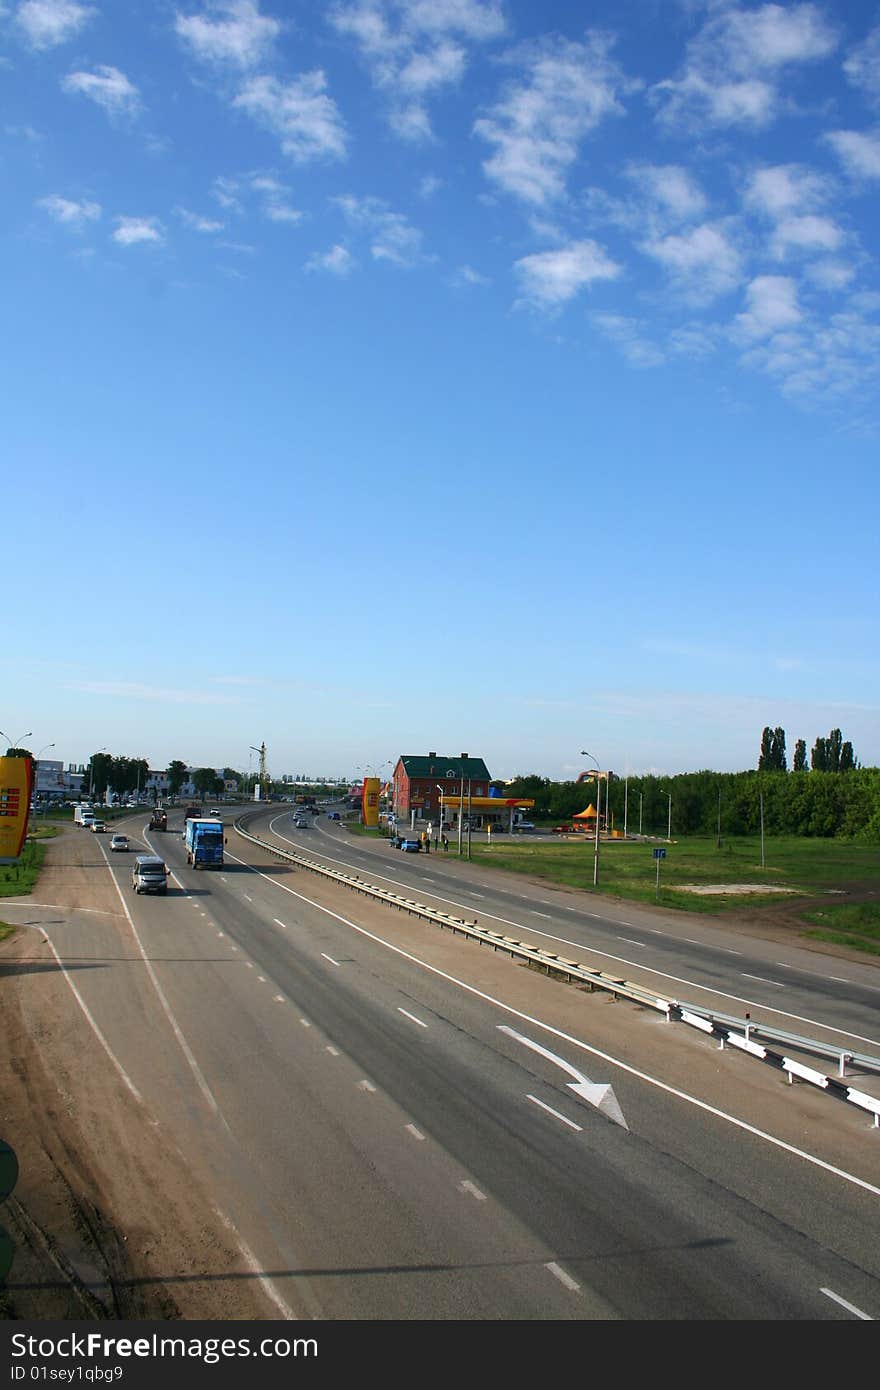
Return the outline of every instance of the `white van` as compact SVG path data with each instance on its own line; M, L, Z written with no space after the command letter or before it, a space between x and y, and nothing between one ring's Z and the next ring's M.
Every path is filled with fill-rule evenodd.
M132 886L136 894L151 892L167 894L168 869L161 857L146 855L138 855L132 868L131 875Z

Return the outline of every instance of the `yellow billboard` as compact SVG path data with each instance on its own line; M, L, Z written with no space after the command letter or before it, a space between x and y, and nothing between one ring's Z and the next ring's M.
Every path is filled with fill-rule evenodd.
M20 757L0 757L0 864L15 863L20 856L27 832L32 785L32 762L30 758Z
M374 827L378 826L380 779L375 777L365 777L363 783L362 796L363 825Z

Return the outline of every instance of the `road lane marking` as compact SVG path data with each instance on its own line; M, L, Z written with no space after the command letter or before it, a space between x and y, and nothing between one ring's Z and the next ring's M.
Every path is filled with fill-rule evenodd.
M540 1019L526 1013L407 951L341 914L300 893L250 865L244 866L270 881L279 889L352 930L364 938L436 976L508 1014L542 1030L640 1080L660 1091L671 1095L714 1117L810 1164L879 1197L880 1188L741 1119L645 1072Z
M339 962L331 957L327 953L321 952L321 956L334 966L339 967Z
M544 1267L566 1287L573 1292L578 1292L581 1286L573 1279L555 1262L549 1262Z
M370 1093L376 1093L376 1086L366 1079L362 1079L357 1083L358 1089Z
M328 1044L325 1049L331 1056L337 1057L341 1055L340 1051L332 1045Z
M590 1104L599 1109L610 1119L628 1129L624 1116L610 1084L593 1082L563 1058L529 1038L506 1025L498 1025L498 1029L531 1050L539 1054L576 1079L565 1084Z
M469 1180L463 1180L459 1185L460 1190L472 1196L478 1201L482 1201L486 1200L486 1194L481 1191L474 1183Z
M274 918L273 921L282 928L286 929L286 923L283 922L276 918Z
M426 1029L428 1025L424 1022L398 1005L398 1011L415 1023L419 1026Z
M836 1302L852 1313L858 1318L862 1320L874 1320L871 1316L847 1301L830 1289L822 1287L820 1291L829 1298Z
M528 1093L526 1098L570 1127L578 1132L582 1132L583 1128L533 1095Z
M743 972L742 971L743 977L774 986L778 988L785 988L785 986L781 983L765 977L761 977Z
M634 965L649 972L661 979L669 980L676 984L682 984L716 995L721 998L729 998L750 1007L762 1007L762 1002L741 996L698 981L676 975L655 966L646 965L644 961L633 961L596 946L574 941L563 936L532 926L530 929L552 941L581 950L586 950L593 954L623 965ZM313 905L311 900L295 893L277 880L239 859L233 855L228 856L246 868L267 878L277 886ZM483 909L482 917L522 930L524 925L521 921L506 918L489 910ZM560 905L564 910L594 917L613 925L618 924L618 919L610 918L597 913L590 913L578 906ZM807 1015L800 1015L787 1010L776 1010L785 1017L820 1027L826 1026L821 1020L817 1020ZM360 866L349 859L323 854L322 858L334 864L357 868L360 873ZM373 875L397 886L403 886L412 892L412 886L387 874L379 873ZM863 1035L846 1033L847 1037L876 1046L878 1041L874 1038ZM434 895L442 901L465 908L459 897L447 897L439 893ZM645 926L644 931L668 937L667 931ZM863 983L861 987L873 992L877 987ZM736 951L728 953L740 955L744 953ZM724 951L728 949L718 946L717 950ZM279 835L280 839L285 839L284 835ZM825 979L825 975L820 975L820 979ZM489 884L481 884L488 888Z
M410 1123L405 1126L406 1130L415 1138L421 1141L425 1141L425 1135L415 1127L417 1126Z

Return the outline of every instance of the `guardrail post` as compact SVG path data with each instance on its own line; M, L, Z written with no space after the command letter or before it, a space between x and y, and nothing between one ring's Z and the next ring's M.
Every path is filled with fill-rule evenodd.
M844 1051L840 1053L839 1068L839 1072L838 1073L840 1077L845 1077L847 1064L853 1061L852 1054Z

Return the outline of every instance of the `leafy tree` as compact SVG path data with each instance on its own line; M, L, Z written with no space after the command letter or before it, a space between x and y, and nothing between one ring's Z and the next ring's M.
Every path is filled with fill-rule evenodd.
M841 772L855 770L856 764L851 741L846 740L841 747L840 765L839 769Z
M187 779L187 765L183 762L179 760L174 760L169 765L167 771L167 775L169 794L172 798L176 798L179 794L182 786Z
M824 772L829 770L829 758L827 740L818 736L811 752L811 767L813 771L819 771Z
M798 739L795 746L793 765L793 771L800 772L807 770L807 757L805 740Z
M218 781L222 791L222 780L218 776L214 768L199 768L193 773L192 781L197 793L204 799L206 795L218 795Z
M773 741L773 735L769 726L765 726L763 730L758 765L758 771L767 771L771 769L773 765L773 751L772 747Z

